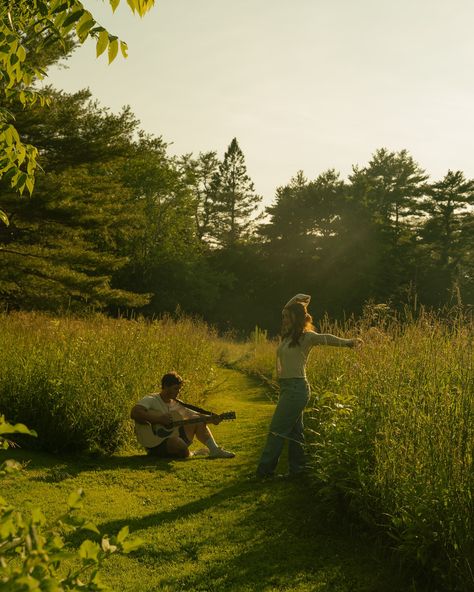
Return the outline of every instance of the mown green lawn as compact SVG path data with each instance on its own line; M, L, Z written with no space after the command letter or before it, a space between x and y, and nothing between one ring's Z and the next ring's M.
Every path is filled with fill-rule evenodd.
M126 556L112 556L102 570L103 578L113 589L133 592L182 591L400 592L414 590L387 559L387 553L368 538L360 535L336 518L328 519L327 509L319 504L311 485L306 481L256 481L253 476L273 408L262 387L247 377L232 370L222 370L222 387L206 401L206 406L217 412L235 410L237 421L222 423L212 429L219 443L238 454L233 460L197 458L186 461L152 460L138 451L125 455L102 458L63 458L22 450L2 451L2 458L31 459L24 473L2 483L2 495L10 502L22 508L40 506L50 518L65 511L67 497L72 490L82 487L86 493L86 511L102 533L114 534L125 524L145 542L140 549Z

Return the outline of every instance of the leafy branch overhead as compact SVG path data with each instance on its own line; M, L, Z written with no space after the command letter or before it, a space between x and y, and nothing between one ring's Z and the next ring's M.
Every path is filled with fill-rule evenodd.
M123 57L127 57L127 44L102 26L79 0L17 0L13 2L2 2L0 8L0 94L1 98L0 117L0 178L7 182L21 195L26 189L31 195L34 185L34 178L38 165L38 150L31 144L23 143L16 129L13 114L4 106L20 104L26 109L38 101L45 105L47 98L34 88L34 83L44 78L46 74L43 68L37 64L37 56L53 45L59 45L66 49L71 40L75 43L84 43L89 37L95 40L97 57L107 51L109 64L115 59L120 50ZM141 16L153 7L155 0L126 0L133 12ZM118 6L121 0L109 0L113 12ZM1 219L5 221L5 214L0 212Z

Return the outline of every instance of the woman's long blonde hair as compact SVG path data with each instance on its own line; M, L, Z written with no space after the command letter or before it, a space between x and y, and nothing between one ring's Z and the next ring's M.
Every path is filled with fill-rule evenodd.
M293 347L299 345L299 341L304 332L311 331L315 329L311 315L307 312L307 308L306 304L299 302L295 302L285 307L290 313L291 325L285 333L281 332L284 339L291 338L289 347Z

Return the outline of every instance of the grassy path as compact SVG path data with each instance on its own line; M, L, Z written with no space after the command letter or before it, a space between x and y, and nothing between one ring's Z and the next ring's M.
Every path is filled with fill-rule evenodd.
M61 514L70 491L82 486L86 493L86 511L103 533L114 534L125 524L145 541L144 546L130 555L109 558L102 576L114 589L127 592L184 591L393 592L408 590L399 578L384 562L372 545L340 526L329 526L307 486L302 483L280 481L260 483L252 479L273 407L266 397L264 388L245 376L230 370L221 370L222 387L205 404L217 412L235 410L238 418L236 422L224 422L213 429L218 443L238 453L233 460L213 460L198 458L187 461L154 461L142 455L94 459L68 460L22 451L9 451L9 457L27 457L32 459L24 475L7 481L2 495L19 506L41 505L49 515Z

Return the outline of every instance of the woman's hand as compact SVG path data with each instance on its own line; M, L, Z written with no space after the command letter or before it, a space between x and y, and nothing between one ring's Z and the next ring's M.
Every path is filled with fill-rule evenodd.
M292 298L285 304L284 309L291 305L292 304L297 303L301 303L307 305L305 306L309 305L310 299L311 301L311 296L309 295L299 293Z
M214 424L215 425L219 425L217 424L221 423L222 419L219 415L213 414L211 416L210 423Z

